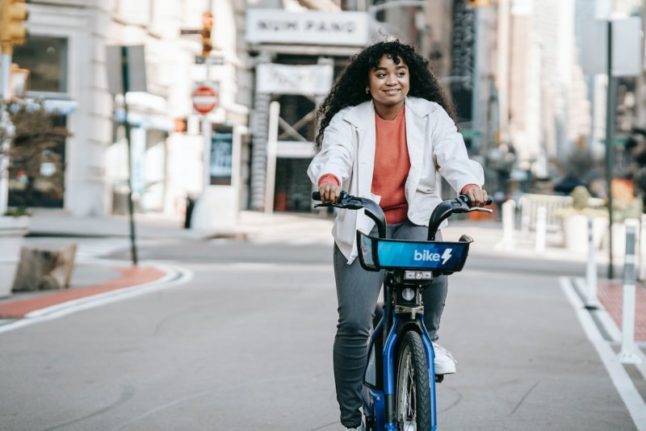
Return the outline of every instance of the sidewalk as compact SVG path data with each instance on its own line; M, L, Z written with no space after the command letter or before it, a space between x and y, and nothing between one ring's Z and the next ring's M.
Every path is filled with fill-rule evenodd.
M623 293L623 282L619 280L600 280L598 284L598 299L605 310L609 313L617 328L620 332L622 325ZM646 343L646 288L643 282L638 281L636 287L635 310L635 326L634 330L636 343Z
M84 273L90 271L95 275L88 278L88 285L77 285L73 282L71 288L59 291L48 291L13 294L10 298L0 301L0 319L20 319L29 317L30 313L63 303L128 288L158 281L165 275L164 271L152 266L124 267L111 267L106 270L100 271L100 267L96 265L83 265L91 268L83 268Z
M199 231L183 228L183 219L166 217L158 214L136 214L134 219L137 239L208 239L217 238L252 239L264 237L276 233L292 232L296 229L304 234L308 231L316 232L321 228L331 228L332 220L322 215L315 214L281 213L268 214L256 211L241 211L236 226L213 231ZM130 236L128 216L75 217L63 210L35 209L30 221L29 236L44 237L115 238Z

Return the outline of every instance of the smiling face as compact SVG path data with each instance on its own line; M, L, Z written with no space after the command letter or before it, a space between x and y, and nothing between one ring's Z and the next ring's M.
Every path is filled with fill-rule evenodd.
M410 75L409 70L403 59L399 58L399 64L397 64L387 55L383 55L379 61L378 65L369 71L368 82L368 89L377 110L397 111L403 105L404 100L410 89Z

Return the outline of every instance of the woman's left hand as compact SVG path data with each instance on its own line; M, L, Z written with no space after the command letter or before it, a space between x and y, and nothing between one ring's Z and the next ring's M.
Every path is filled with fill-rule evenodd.
M462 194L468 197L470 206L484 206L487 200L488 195L486 191L479 186L475 184L469 184L462 188L461 194Z

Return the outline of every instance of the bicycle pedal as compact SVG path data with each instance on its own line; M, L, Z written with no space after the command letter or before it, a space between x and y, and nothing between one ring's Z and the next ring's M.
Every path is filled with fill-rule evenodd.
M436 374L435 377L435 382L438 383L442 383L444 379L445 376L442 374L440 375Z

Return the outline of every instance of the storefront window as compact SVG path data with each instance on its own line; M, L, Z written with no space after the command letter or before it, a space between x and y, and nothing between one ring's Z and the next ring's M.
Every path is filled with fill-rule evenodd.
M67 93L68 89L67 80L67 57L68 41L66 38L43 36L36 36L30 35L25 45L19 46L14 49L13 58L13 62L30 71L30 80L29 90L34 92Z
M12 166L9 172L9 188L8 205L14 207L45 207L62 208L64 203L65 185L64 186L66 160L65 149L66 124L67 120L64 115L50 115L44 116L38 112L24 112L13 117L16 128L16 136L13 141Z
M233 133L214 132L212 136L210 158L210 185L231 185L232 171L232 160L233 138Z

